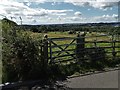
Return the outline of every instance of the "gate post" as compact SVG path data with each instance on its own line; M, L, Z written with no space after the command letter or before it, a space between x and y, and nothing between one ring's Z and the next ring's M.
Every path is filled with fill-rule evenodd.
M83 61L84 60L80 61L82 60L80 59L84 59L84 55L85 41L85 36L86 34L85 33L81 35L78 33L76 41L77 46L76 44L76 56L79 62L81 61L82 63Z
M43 44L44 44L43 47L43 58L44 56L43 60L44 58L43 64L44 68L46 68L48 64L48 36L46 35L44 35Z

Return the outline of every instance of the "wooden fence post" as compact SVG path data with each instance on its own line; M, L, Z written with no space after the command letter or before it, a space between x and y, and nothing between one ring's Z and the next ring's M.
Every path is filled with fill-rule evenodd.
M44 35L43 44L44 44L43 47L43 58L44 56L43 60L44 58L43 64L44 68L46 68L48 64L48 39L47 41L48 37L47 35Z
M76 56L78 60L84 59L84 55L85 41L85 33L81 35L78 33L76 41L77 45L76 46ZM81 62L83 62L82 60Z
M112 49L113 47L112 53L113 59L114 61L116 56L115 45L115 35L113 33L112 38Z

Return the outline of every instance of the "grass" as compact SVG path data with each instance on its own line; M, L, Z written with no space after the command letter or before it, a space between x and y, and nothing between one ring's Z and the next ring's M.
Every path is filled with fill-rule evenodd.
M75 37L78 35L74 34L69 34L66 32L50 32L48 33L42 33L42 35L47 34L48 36L48 38L53 38L68 37ZM94 32L91 34L88 33L87 36L90 36L92 38L86 38L85 41L95 41L93 40L101 41L111 41L111 40L110 36L106 36L98 37L97 38L94 36L99 35L101 34L97 33L97 34ZM61 45L65 44L69 44L72 40L62 40L60 41L54 41L56 44ZM110 43L97 43L97 47L109 47L113 45ZM87 43L89 44L85 44L85 47L95 47L94 43ZM62 57L55 60L66 60L72 58L68 56L64 57L66 58L62 58ZM69 46L66 50L71 49L75 49L76 47L74 44L73 46ZM57 46L56 48L52 48L53 53L54 51L61 51L61 48L60 50ZM113 49L112 48L108 48L106 49L105 50L105 51L110 52L112 52ZM112 57L112 54L110 53L105 55L107 55L107 57ZM37 33L33 33L32 35L34 36L39 35L41 34ZM68 53L63 52L62 51L60 55L65 55ZM53 54L53 57L57 56L59 54L57 53ZM75 52L73 51L68 52L71 54ZM116 46L119 46L119 43L116 43ZM120 53L118 53L117 56L120 56ZM115 49L119 51L120 51L120 47L119 49ZM65 46L62 46L62 48L65 48ZM75 41L74 43L76 43ZM65 64L64 62L63 64Z

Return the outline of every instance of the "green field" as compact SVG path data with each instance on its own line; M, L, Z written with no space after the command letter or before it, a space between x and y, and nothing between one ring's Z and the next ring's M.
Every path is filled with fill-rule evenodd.
M104 33L94 32L90 32L92 33L87 33L86 36L85 41L112 41L112 38L111 37L113 36L109 35L101 36L99 35L104 35ZM48 38L54 38L69 37L77 37L77 34L68 34L68 32L55 32L41 33L36 33L28 32L31 33L31 36L34 37L41 35L41 36L48 35ZM65 40L59 41L53 41L58 45L69 44L72 40L73 39L69 40ZM108 47L112 46L112 43L97 43L96 46L99 47ZM85 43L85 48L95 47L95 44L93 43L87 43L86 45ZM70 46L65 50L74 49L77 47L74 45ZM61 50L57 47L56 47L52 49L53 52L58 51L59 51ZM113 48L106 48L105 51L108 52L112 52ZM108 53L107 56L112 57L112 53ZM119 37L117 36L113 37L117 39L114 40L119 40ZM64 55L67 53L63 52L59 55ZM120 51L120 48L117 48L114 50L119 51ZM119 46L120 44L120 43L116 43L116 46ZM53 56L55 56L59 53L54 53ZM70 54L74 53L75 52L71 51ZM119 52L117 55L118 57L120 54ZM65 57L65 59L69 58L70 57ZM62 48L65 48L65 46L62 46ZM96 36L100 36L100 37L96 37ZM74 43L76 43L75 41ZM60 59L62 59L61 57Z

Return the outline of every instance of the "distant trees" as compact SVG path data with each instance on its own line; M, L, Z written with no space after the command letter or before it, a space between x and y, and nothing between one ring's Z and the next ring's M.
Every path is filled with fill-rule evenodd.
M35 27L32 27L31 30L33 32L39 32L39 29Z
M38 27L32 26L31 29L32 32L36 32L40 33L44 32L44 33L48 31L49 31L47 27L48 26L41 25L43 26ZM49 27L49 29L50 29L50 28Z
M68 34L76 34L76 31L72 30L68 31Z
M48 30L47 26L42 25L42 26L39 27L39 32L47 32Z

